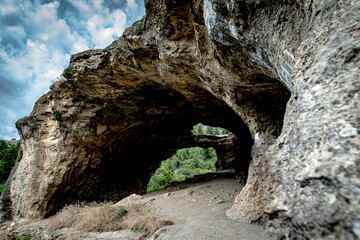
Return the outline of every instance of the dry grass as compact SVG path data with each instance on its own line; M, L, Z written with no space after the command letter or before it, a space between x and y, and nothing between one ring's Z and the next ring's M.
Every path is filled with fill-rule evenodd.
M71 205L65 207L57 214L50 219L50 222L47 228L48 232L53 232L58 229L67 228L74 228L78 230L82 230L88 232L92 231L95 232L113 231L117 230L122 229L120 222L114 220L117 214L118 209L113 207L109 204L97 204L93 203L88 205L83 204L79 204Z
M129 229L137 231L139 230L143 231L142 235L140 235L139 239L142 239L153 234L154 233L160 228L167 225L171 225L174 224L170 221L166 220L159 220L156 218L154 210L150 210L145 208L144 205L137 204L135 205L131 205L127 208L128 212L124 217L122 221L123 224L125 229Z
M47 230L50 234L58 229L69 228L80 231L89 232L105 232L129 229L143 233L138 238L142 239L153 234L158 229L166 225L170 225L173 223L169 221L158 220L155 215L155 211L147 209L144 205L137 204L127 207L127 212L123 217L119 216L119 212L122 212L121 208L115 207L109 204L96 204L84 205L77 204L64 207L60 212L51 218L47 227Z

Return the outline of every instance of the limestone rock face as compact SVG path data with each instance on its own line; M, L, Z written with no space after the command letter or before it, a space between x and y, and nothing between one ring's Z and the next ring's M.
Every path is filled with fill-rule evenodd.
M217 170L234 170L239 181L245 183L247 176L250 159L250 155L249 151L251 147L252 142L243 143L239 141L238 137L234 133L230 133L226 135L193 135L197 146L202 147L213 147L216 151L218 161L215 164Z
M251 149L251 158L246 185L237 197L233 207L226 213L229 217L247 222L264 224L277 238L300 239L324 237L330 239L360 239L360 94L360 3L356 0L189 0L175 1L145 0L146 16L124 32L122 37L103 50L91 50L71 56L70 71L64 79L52 85L50 91L38 100L31 115L18 121L17 126L21 137L23 154L12 173L2 197L5 212L15 219L45 217L54 213L65 204L80 200L115 200L134 193L142 193L151 174L162 160L174 153L176 149L195 145L190 129L199 122L229 129L239 138L240 148Z

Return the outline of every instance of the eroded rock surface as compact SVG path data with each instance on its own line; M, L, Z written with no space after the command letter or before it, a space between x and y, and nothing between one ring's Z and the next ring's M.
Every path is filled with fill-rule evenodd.
M237 197L233 206L227 213L229 217L246 222L266 224L269 230L279 238L299 239L303 238L356 239L360 237L360 136L360 80L360 3L356 0L243 0L195 0L169 1L145 0L146 16L127 30L122 37L103 50L92 50L71 56L70 73L51 87L51 91L38 100L31 115L18 121L17 125L21 138L23 155L12 173L2 198L7 212L11 211L12 218L32 218L50 216L65 204L79 200L117 199L134 192L143 193L147 181L159 162L172 154L176 149L193 145L190 130L197 122L226 128L234 133L246 146L254 141L246 186ZM53 114L57 110L62 116L56 120Z
M197 146L206 148L207 147L213 147L216 151L217 157L217 161L215 164L215 166L218 171L223 170L232 170L234 171L239 182L245 183L247 178L248 169L250 161L250 155L249 151L253 142L251 141L244 143L233 133L230 133L226 135L210 135L202 134L194 135L195 141Z

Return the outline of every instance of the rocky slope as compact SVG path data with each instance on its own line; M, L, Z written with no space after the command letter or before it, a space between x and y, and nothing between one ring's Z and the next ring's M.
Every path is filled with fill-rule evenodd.
M360 79L360 3L356 0L203 0L145 0L146 16L127 30L122 37L103 50L91 50L72 56L69 71L62 80L51 86L51 90L38 100L31 115L18 121L17 126L22 140L22 157L13 171L2 197L4 216L15 219L45 217L54 213L65 204L80 200L118 199L134 192L143 193L147 181L160 162L179 148L195 145L190 130L198 122L231 130L239 139L239 151L243 153L241 161L248 161L251 153L247 182L227 214L231 218L246 222L265 224L276 237L293 239L318 237L356 239L360 237L360 173L359 169L360 153Z

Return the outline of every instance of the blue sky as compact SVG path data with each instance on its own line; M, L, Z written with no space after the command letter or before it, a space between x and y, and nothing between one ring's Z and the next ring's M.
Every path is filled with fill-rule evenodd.
M19 138L15 125L17 120L30 114L36 100L49 89L51 82L57 79L68 65L71 54L94 48L103 48L122 35L123 31L135 21L141 18L145 13L144 0L0 0L0 139Z

